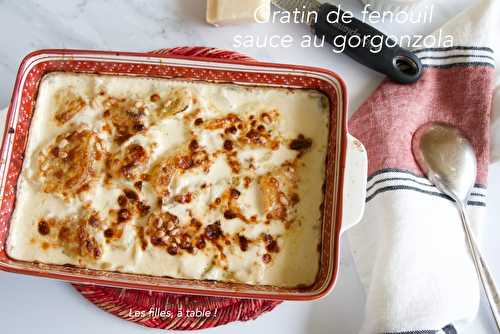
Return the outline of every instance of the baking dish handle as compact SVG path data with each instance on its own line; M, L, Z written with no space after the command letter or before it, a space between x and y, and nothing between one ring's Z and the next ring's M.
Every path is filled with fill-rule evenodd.
M344 178L343 209L343 215L341 233L343 233L355 225L360 221L364 214L366 194L368 160L366 150L361 142L353 136L348 135L347 153L346 168Z

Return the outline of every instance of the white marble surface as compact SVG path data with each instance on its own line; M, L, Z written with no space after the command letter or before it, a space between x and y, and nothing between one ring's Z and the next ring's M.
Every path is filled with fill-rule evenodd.
M19 62L30 51L43 48L73 48L138 51L185 45L199 45L231 48L234 34L251 33L260 36L267 34L290 34L296 38L307 32L307 27L290 24L260 24L241 27L212 28L204 23L205 0L67 0L0 0L0 107L9 103L12 87ZM0 312L1 332L10 334L39 332L62 333L140 333L149 331L102 312L84 300L66 283L0 272ZM254 333L258 332L289 333L322 333L351 334L356 333L362 322L364 295L354 268L348 245L343 241L340 277L333 293L321 301L308 303L286 303L255 321L233 324L204 332L209 333ZM356 64L345 56L335 55L327 49L252 49L238 50L261 60L319 66L335 70L346 79L350 94L350 111L355 110L381 80L381 76ZM397 34L414 31L429 33L475 0L436 0L436 15L432 23L424 26L388 24L377 26L388 33ZM490 224L486 228L483 247L496 277L500 277L500 227L498 223L500 209L499 205L491 205L488 216ZM494 333L484 301L478 318L460 333L483 334ZM500 200L500 165L492 166L490 181L490 204ZM359 0L340 1L344 9L361 10Z

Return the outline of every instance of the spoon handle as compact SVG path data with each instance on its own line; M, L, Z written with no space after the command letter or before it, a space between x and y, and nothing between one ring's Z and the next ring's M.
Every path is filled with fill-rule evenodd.
M475 267L483 287L494 319L496 323L498 332L500 333L500 315L499 311L500 307L500 295L495 282L486 263L481 254L470 226L468 215L467 216L465 205L461 203L458 205L461 217L462 223L465 233Z

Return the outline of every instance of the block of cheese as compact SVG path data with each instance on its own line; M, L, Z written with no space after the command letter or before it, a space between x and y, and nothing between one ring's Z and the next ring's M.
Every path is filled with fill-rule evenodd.
M268 20L270 15L270 0L246 0L242 1L238 0L207 0L207 22L216 26L230 24L235 24L257 22L264 22Z

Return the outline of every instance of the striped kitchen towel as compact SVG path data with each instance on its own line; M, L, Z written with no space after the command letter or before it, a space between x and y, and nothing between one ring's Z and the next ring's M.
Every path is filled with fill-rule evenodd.
M454 47L434 47L416 51L425 66L425 71L420 81L411 85L400 85L386 80L351 118L350 132L362 141L367 148L369 159L369 171L366 214L362 221L348 232L358 272L367 294L366 317L361 333L457 333L457 322L473 320L478 310L480 293L478 280L467 248L458 213L451 200L432 185L421 173L412 155L411 148L412 136L418 127L430 121L441 121L457 126L471 139L478 157L478 177L467 206L476 232L485 215L487 192L487 174L490 156L497 159L500 155L500 82L494 55L500 53L500 0L479 1L481 2L444 25L441 34L454 36ZM490 134L490 129L497 130Z

